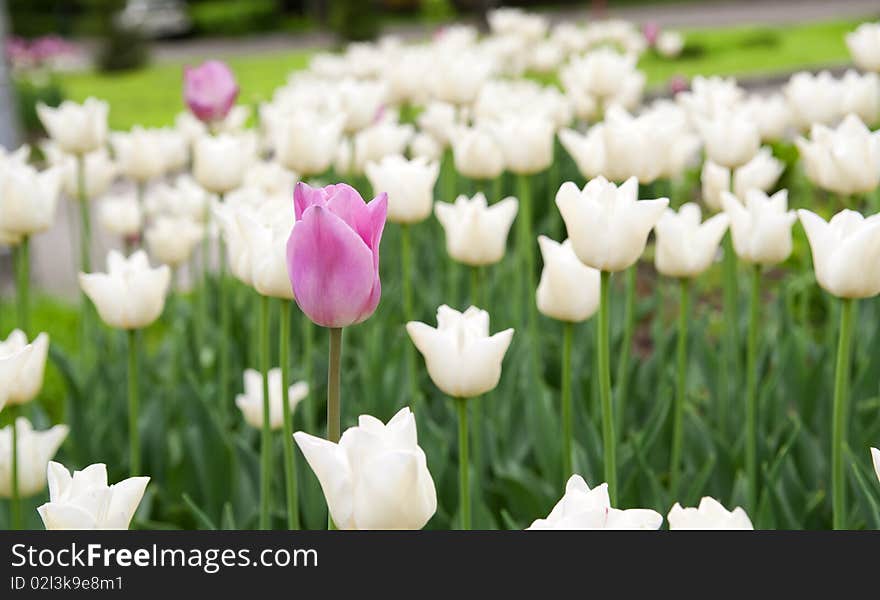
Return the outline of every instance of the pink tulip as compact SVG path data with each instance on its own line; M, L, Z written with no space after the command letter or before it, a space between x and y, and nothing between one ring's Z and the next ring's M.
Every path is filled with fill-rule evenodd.
M359 323L371 316L378 304L381 294L379 271L379 247L387 213L387 194L383 192L367 204L355 189L345 184L330 185L323 188L313 188L301 182L296 185L294 193L295 223L287 244L287 258L288 272L298 305L313 322L324 327L337 328Z
M661 31L658 24L650 22L643 25L643 34L645 39L649 46L654 46Z
M220 61L210 60L195 68L184 67L184 95L186 103L193 114L200 120L204 122L209 122L224 119L234 104L239 93L239 89L233 74L227 65Z

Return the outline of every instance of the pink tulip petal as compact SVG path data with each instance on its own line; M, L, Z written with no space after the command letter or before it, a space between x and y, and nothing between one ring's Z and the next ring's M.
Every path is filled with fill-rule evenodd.
M184 67L184 95L186 103L195 116L202 121L213 121L225 118L235 102L239 91L234 75L227 65L220 61L210 60L197 67Z

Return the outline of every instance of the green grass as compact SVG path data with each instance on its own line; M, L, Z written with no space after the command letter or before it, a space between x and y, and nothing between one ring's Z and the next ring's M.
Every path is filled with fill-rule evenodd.
M683 56L676 60L667 60L649 53L644 56L639 66L647 72L649 85L663 84L673 75L693 76L697 74L748 75L782 72L795 69L841 63L849 60L844 40L845 33L854 29L859 20L838 20L827 22L771 27L739 27L690 30L686 32L687 47ZM67 97L80 101L91 95L105 99L111 103L110 125L115 129L127 129L136 124L159 126L171 123L176 113L183 109L181 93L181 72L183 63L162 63L134 73L118 74L81 73L62 76L61 81ZM285 81L290 71L306 67L313 51L298 50L273 54L264 54L234 58L228 61L241 82L241 102L255 103L270 97L274 89ZM193 59L189 63L194 64L200 61Z

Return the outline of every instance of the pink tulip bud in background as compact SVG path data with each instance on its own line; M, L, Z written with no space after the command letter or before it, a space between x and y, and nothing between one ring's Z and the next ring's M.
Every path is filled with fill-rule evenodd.
M654 46L660 34L661 30L658 24L650 22L643 25L643 34L645 39L649 46Z
M294 195L295 223L287 245L288 271L298 306L313 322L324 327L339 328L361 322L371 316L378 304L381 294L379 271L379 247L387 213L387 195L383 192L367 204L355 189L345 184L330 185L323 188L313 188L301 182L296 185Z
M204 122L216 121L225 118L235 102L239 91L234 75L227 65L220 61L210 60L197 67L184 67L184 93L185 101L192 113L200 120Z

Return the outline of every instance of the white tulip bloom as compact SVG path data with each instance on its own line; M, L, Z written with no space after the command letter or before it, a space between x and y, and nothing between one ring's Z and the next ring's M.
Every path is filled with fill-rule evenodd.
M134 193L106 198L98 204L98 222L107 232L125 237L129 237L139 234L143 221L142 209Z
M50 501L40 506L37 510L47 530L127 530L151 478L147 477L132 477L109 486L106 465L102 463L93 464L80 471L74 471L72 475L62 464L53 461L48 464L47 473Z
M243 187L249 187L258 189L269 196L281 196L289 198L295 185L299 178L297 174L275 161L258 161L253 163L245 173L243 181Z
M490 206L483 193L479 192L471 198L461 194L454 203L436 202L434 206L435 215L445 231L447 252L456 261L472 266L478 266L498 263L503 257L505 252L507 237L518 210L518 200L510 196Z
M45 366L49 349L49 335L41 332L29 345L25 332L15 328L6 339L0 342L0 360L9 360L17 363L17 367L3 380L0 375L0 382L4 383L4 391L8 405L21 405L33 400L39 393L43 384ZM16 359L25 349L31 347L24 359Z
M840 81L842 96L841 114L855 114L865 123L871 125L876 124L880 115L880 76L876 73L860 74L853 70L848 70Z
M731 112L738 108L746 92L739 86L734 78L722 78L717 76L705 77L697 75L693 78L689 90L678 93L675 99L685 110L692 122L696 125L700 119L713 120Z
M754 530L753 525L746 512L740 506L731 511L726 510L724 506L713 498L708 496L702 498L698 507L689 507L683 508L678 502L673 506L667 517L670 530Z
M271 130L274 137L275 159L285 167L305 177L319 175L327 171L332 164L339 147L344 123L342 117L338 115L334 118L326 118L304 111L298 111L281 119L279 124Z
M368 162L365 167L366 175L375 193L386 192L388 196L388 206L387 217L389 221L401 224L411 224L421 222L430 216L433 201L434 189L439 173L439 162L430 162L422 158L407 159L399 153L383 157L379 162Z
M705 271L712 264L729 223L728 215L719 213L701 223L701 211L696 203L685 203L677 212L667 208L655 227L656 238L655 263L658 272L666 276L680 278L693 278Z
M733 175L733 191L740 198L744 199L748 191L754 189L767 192L774 186L783 172L785 167L783 162L773 157L771 150L765 147L760 149L749 162L737 168Z
M177 267L189 260L195 248L204 236L204 226L187 217L163 216L157 218L145 232L145 240L150 253L156 260L173 268Z
M770 196L758 189L751 189L745 195L744 205L736 196L728 192L722 192L721 200L724 211L729 215L734 250L741 260L752 264L773 265L785 261L792 252L792 226L797 219L797 213L787 210L787 190L781 190Z
M493 179L503 174L505 163L501 147L486 127L476 126L470 128L464 127L456 128L453 133L452 140L453 155L456 171L463 176L474 179Z
M538 239L544 265L536 293L537 308L544 315L561 321L580 322L589 318L599 309L600 295L600 272L582 263L575 253L569 240L559 243L541 234Z
M724 115L720 115L712 119L698 119L697 124L708 158L719 165L729 168L734 168L744 164L754 157L760 148L761 138L757 125L752 121L744 111L736 111Z
M489 79L497 67L493 58L474 50L451 49L437 52L431 68L431 77L427 79L429 89L434 98L456 105L463 106L471 104L476 98L481 88Z
M856 115L849 114L836 129L830 129L822 125L814 125L811 132L811 139L797 138L796 143L801 155L807 177L815 184L823 189L844 195L873 192L880 184L880 132L871 132Z
M845 36L847 46L855 64L862 70L876 72L880 72L880 23L862 23L856 29Z
M57 203L61 187L61 170L54 166L45 171L39 172L29 165L11 161L0 164L0 229L13 237L28 236L48 230L54 222Z
M428 161L440 161L443 155L444 149L441 145L432 135L422 132L418 132L412 139L409 144L409 150L410 156L417 158L421 158Z
M866 218L857 212L845 209L839 212L828 222L811 211L800 209L798 214L811 246L815 276L820 286L832 295L843 298L865 298L880 295L880 214Z
M93 199L102 196L108 189L119 173L118 165L111 158L107 150L103 147L97 150L84 155L84 178L86 198ZM71 199L77 199L79 192L79 178L77 157L66 153L55 142L49 142L43 145L43 150L49 163L61 169L62 192Z
M767 142L776 141L782 139L790 125L792 119L789 106L782 94L777 93L767 96L752 95L742 104L742 108L751 120L757 125L762 141Z
M217 194L223 194L231 191L241 186L247 169L255 161L256 141L252 136L222 134L217 136L205 136L196 141L193 154L193 175L198 183L208 191Z
M110 139L120 171L125 176L139 183L144 183L160 177L168 170L168 154L164 134L161 129L146 129L135 125L129 133L112 133Z
M428 133L438 142L445 147L449 142L452 131L458 126L458 114L455 106L445 102L435 101L428 104L425 109L417 118L417 123L420 129Z
M442 304L438 309L436 329L422 322L409 322L406 326L407 332L418 350L424 356L428 372L435 385L448 395L457 398L472 398L490 391L496 387L500 379L503 358L511 342L514 330L508 329L489 336L489 313L473 306L462 313Z
M543 39L546 35L549 28L549 24L545 17L515 8L499 8L488 11L487 18L491 32L496 35L512 35L533 42Z
M144 199L144 209L148 215L154 217L165 215L182 218L187 218L194 222L203 223L207 220L208 211L213 195L200 186L190 175L183 174L178 176L172 184L161 183L150 188Z
M684 36L679 31L665 30L658 35L656 42L656 49L659 54L666 58L674 58L679 56L684 48L685 44Z
M107 136L107 125L109 106L106 102L89 97L81 105L70 101L64 101L58 108L51 108L41 103L37 104L37 115L51 138L66 152L72 154L86 154L99 149L105 144Z
M668 205L668 198L638 201L638 182L633 176L618 187L603 177L598 177L590 181L581 191L573 182L565 182L556 193L556 203L562 216L575 253L584 264L603 271L614 272L624 270L636 262L646 246L648 236Z
M355 173L364 173L367 164L371 162L377 162L387 156L397 154L402 155L414 133L413 125L406 124L402 125L390 119L386 119L376 124L368 127L357 133L353 143L353 160L352 167Z
M491 130L496 139L504 157L506 169L517 174L535 174L548 168L553 161L555 130L553 122L542 116L533 116L521 115L519 118L509 117L492 123Z
M28 365L31 364L30 358L34 350L33 345L27 345L23 347L15 349L8 345L3 344L6 346L0 352L0 412L6 404L11 393L19 380L20 374L26 371Z
M595 99L602 108L617 104L632 110L640 101L645 82L645 74L636 69L637 56L633 53L622 54L608 47L602 47L582 55L573 57L560 69L559 76L563 86L567 92L576 96L587 95Z
M167 292L170 284L171 272L167 264L151 269L146 252L139 250L127 258L117 251L111 250L107 257L107 273L78 274L80 285L86 295L92 300L102 320L111 327L128 330L144 328L156 320L162 313Z
M42 491L46 484L47 466L68 434L69 428L65 425L56 425L45 431L35 431L29 421L22 416L15 420L17 444L18 480L20 497L31 497ZM11 466L12 444L12 424L0 429L0 498L10 498L12 494L12 470Z
M565 493L546 518L535 520L527 530L593 530L597 529L620 530L658 530L664 518L658 513L647 509L633 509L623 510L611 507L606 482L591 490L582 477L575 474L567 480Z
M294 295L288 271L287 254L287 243L296 217L288 201L280 205L264 206L262 211L253 211L246 209L235 211L234 216L242 238L240 242L234 241L230 244L228 240L236 235L235 228L227 224L224 228L230 255L230 264L244 264L242 268L249 268L249 273L245 278L261 295L293 301ZM232 251L238 252L238 256L233 260Z
M246 234L245 228L242 224L246 215L253 219L255 223L259 224L256 215L256 210L248 204L231 202L232 198L223 203L216 202L212 212L223 236L227 252L227 263L230 273L237 279L246 285L252 286L253 280L250 239Z
M437 506L436 491L423 451L418 445L415 417L409 408L405 406L386 424L371 416L360 415L357 426L347 429L342 435L338 444L301 432L295 432L294 438L321 484L333 521L338 528L345 530L397 529L421 529L435 513Z
M721 210L722 206L721 195L724 192L729 192L731 188L731 175L730 170L722 166L716 164L710 160L705 160L701 173L701 196L707 207L715 211Z
M250 426L258 429L262 428L264 411L263 402L263 377L262 373L253 369L246 369L243 375L244 393L236 396L236 406L240 409L245 420ZM269 395L269 421L271 429L276 430L282 427L284 418L281 379L281 368L274 368L269 371L268 377ZM309 388L307 383L300 381L288 387L288 409L292 414L298 405L308 394Z
M879 482L880 480L880 450L872 447L871 450L872 460L875 472Z
M793 75L782 89L790 108L793 123L801 130L806 130L815 124L830 125L839 119L842 114L843 100L843 90L841 84L828 71L822 71L816 75L809 72L799 72Z

